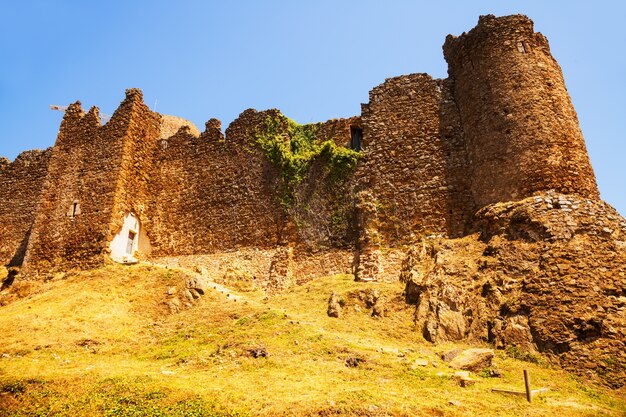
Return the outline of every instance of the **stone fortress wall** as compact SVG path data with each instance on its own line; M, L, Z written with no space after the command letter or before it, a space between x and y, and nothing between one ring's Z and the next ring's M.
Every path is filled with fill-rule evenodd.
M187 128L183 128L171 137L161 140L157 147L153 174L150 225L149 232L154 256L185 255L231 250L240 247L254 247L264 248L277 246L283 222L283 214L275 198L276 176L275 170L259 151L247 146L248 132L262 115L254 111L246 111L228 129L228 139L223 135L219 120L211 119L206 125L206 130L196 137Z
M22 264L27 244L31 234L32 225L45 179L48 172L48 164L52 150L42 151L35 150L23 152L12 162L4 158L0 158L0 219L0 262L9 266L16 266Z
M7 264L23 257L25 274L99 265L108 260L110 243L120 231L126 215L137 216L142 242L138 256L167 257L210 254L252 248L277 249L268 274L286 275L304 254L342 249L348 258L355 251L354 271L368 271L362 279L397 273L398 257L384 252L430 234L459 238L471 230L474 212L489 203L521 199L549 189L598 200L598 192L576 116L558 66L543 35L534 32L532 21L521 15L501 17L483 16L470 32L446 39L443 52L449 64L449 78L441 80L420 73L391 78L372 90L360 117L328 121L314 126L315 142L329 140L342 147L357 147L355 137L362 143L357 169L342 172L340 179L329 171L323 157L314 158L303 180L288 190L281 172L256 140L270 119L290 147L289 121L276 110L245 110L222 134L220 121L211 118L202 134L188 121L151 112L143 102L140 90L131 89L111 120L102 127L95 107L85 114L78 102L70 106L65 116L54 148L0 164L2 241L0 262ZM33 160L28 168L22 160Z

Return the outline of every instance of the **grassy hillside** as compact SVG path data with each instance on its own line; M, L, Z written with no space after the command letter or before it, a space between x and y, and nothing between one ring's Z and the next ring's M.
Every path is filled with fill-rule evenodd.
M317 280L269 298L259 291L236 293L217 286L187 308L172 314L165 304L168 289L183 286L187 271L142 265L129 267L114 266L54 279L46 283L13 287L10 291L31 294L0 307L0 416L54 415L69 416L261 415L462 416L604 416L626 415L624 392L610 392L545 365L513 359L515 352L497 352L495 363L502 373L501 379L472 374L477 384L463 389L452 376L453 370L439 359L438 353L459 345L434 346L424 341L412 326L413 308L403 303L400 284L354 283L350 276L334 276ZM534 388L547 387L550 391L528 404L524 398L490 392L493 387L523 390L522 369L529 369ZM386 317L373 317L365 301L369 291L378 291L387 301ZM327 301L332 290L346 303L340 318L331 318L326 315ZM349 358L358 363L356 367L345 366Z

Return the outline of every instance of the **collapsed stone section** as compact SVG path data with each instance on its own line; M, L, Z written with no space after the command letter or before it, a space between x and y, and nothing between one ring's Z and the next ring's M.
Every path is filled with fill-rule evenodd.
M564 83L561 69L551 54L548 42L542 34L534 32L532 21L525 16L515 15L497 18L492 15L480 17L477 27L457 38L449 34L442 49L449 66L449 77L454 80L454 98L459 110L463 136L466 143L469 175L471 179L471 189L476 208L496 202L520 199L544 190L554 189L564 193L575 193L585 197L597 199L599 195L576 114Z

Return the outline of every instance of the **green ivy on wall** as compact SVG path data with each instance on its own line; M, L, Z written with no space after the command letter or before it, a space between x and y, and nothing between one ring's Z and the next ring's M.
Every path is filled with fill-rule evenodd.
M360 155L357 151L338 146L332 140L320 141L316 139L321 123L304 125L300 125L293 120L268 116L263 126L257 129L255 140L271 163L277 168L282 178L285 188L285 192L281 198L281 204L286 208L291 207L294 192L296 188L306 177L313 161L319 158L323 161L331 181L336 181L346 177L348 173L355 169ZM287 128L285 133L284 125L286 121Z

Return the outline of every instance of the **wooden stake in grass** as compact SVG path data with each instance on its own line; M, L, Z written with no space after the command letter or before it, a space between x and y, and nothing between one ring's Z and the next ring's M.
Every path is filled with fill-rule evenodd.
M528 373L528 371L524 369L523 371L526 394L526 397L528 402L531 403L531 398L532 394L530 388L530 379Z

